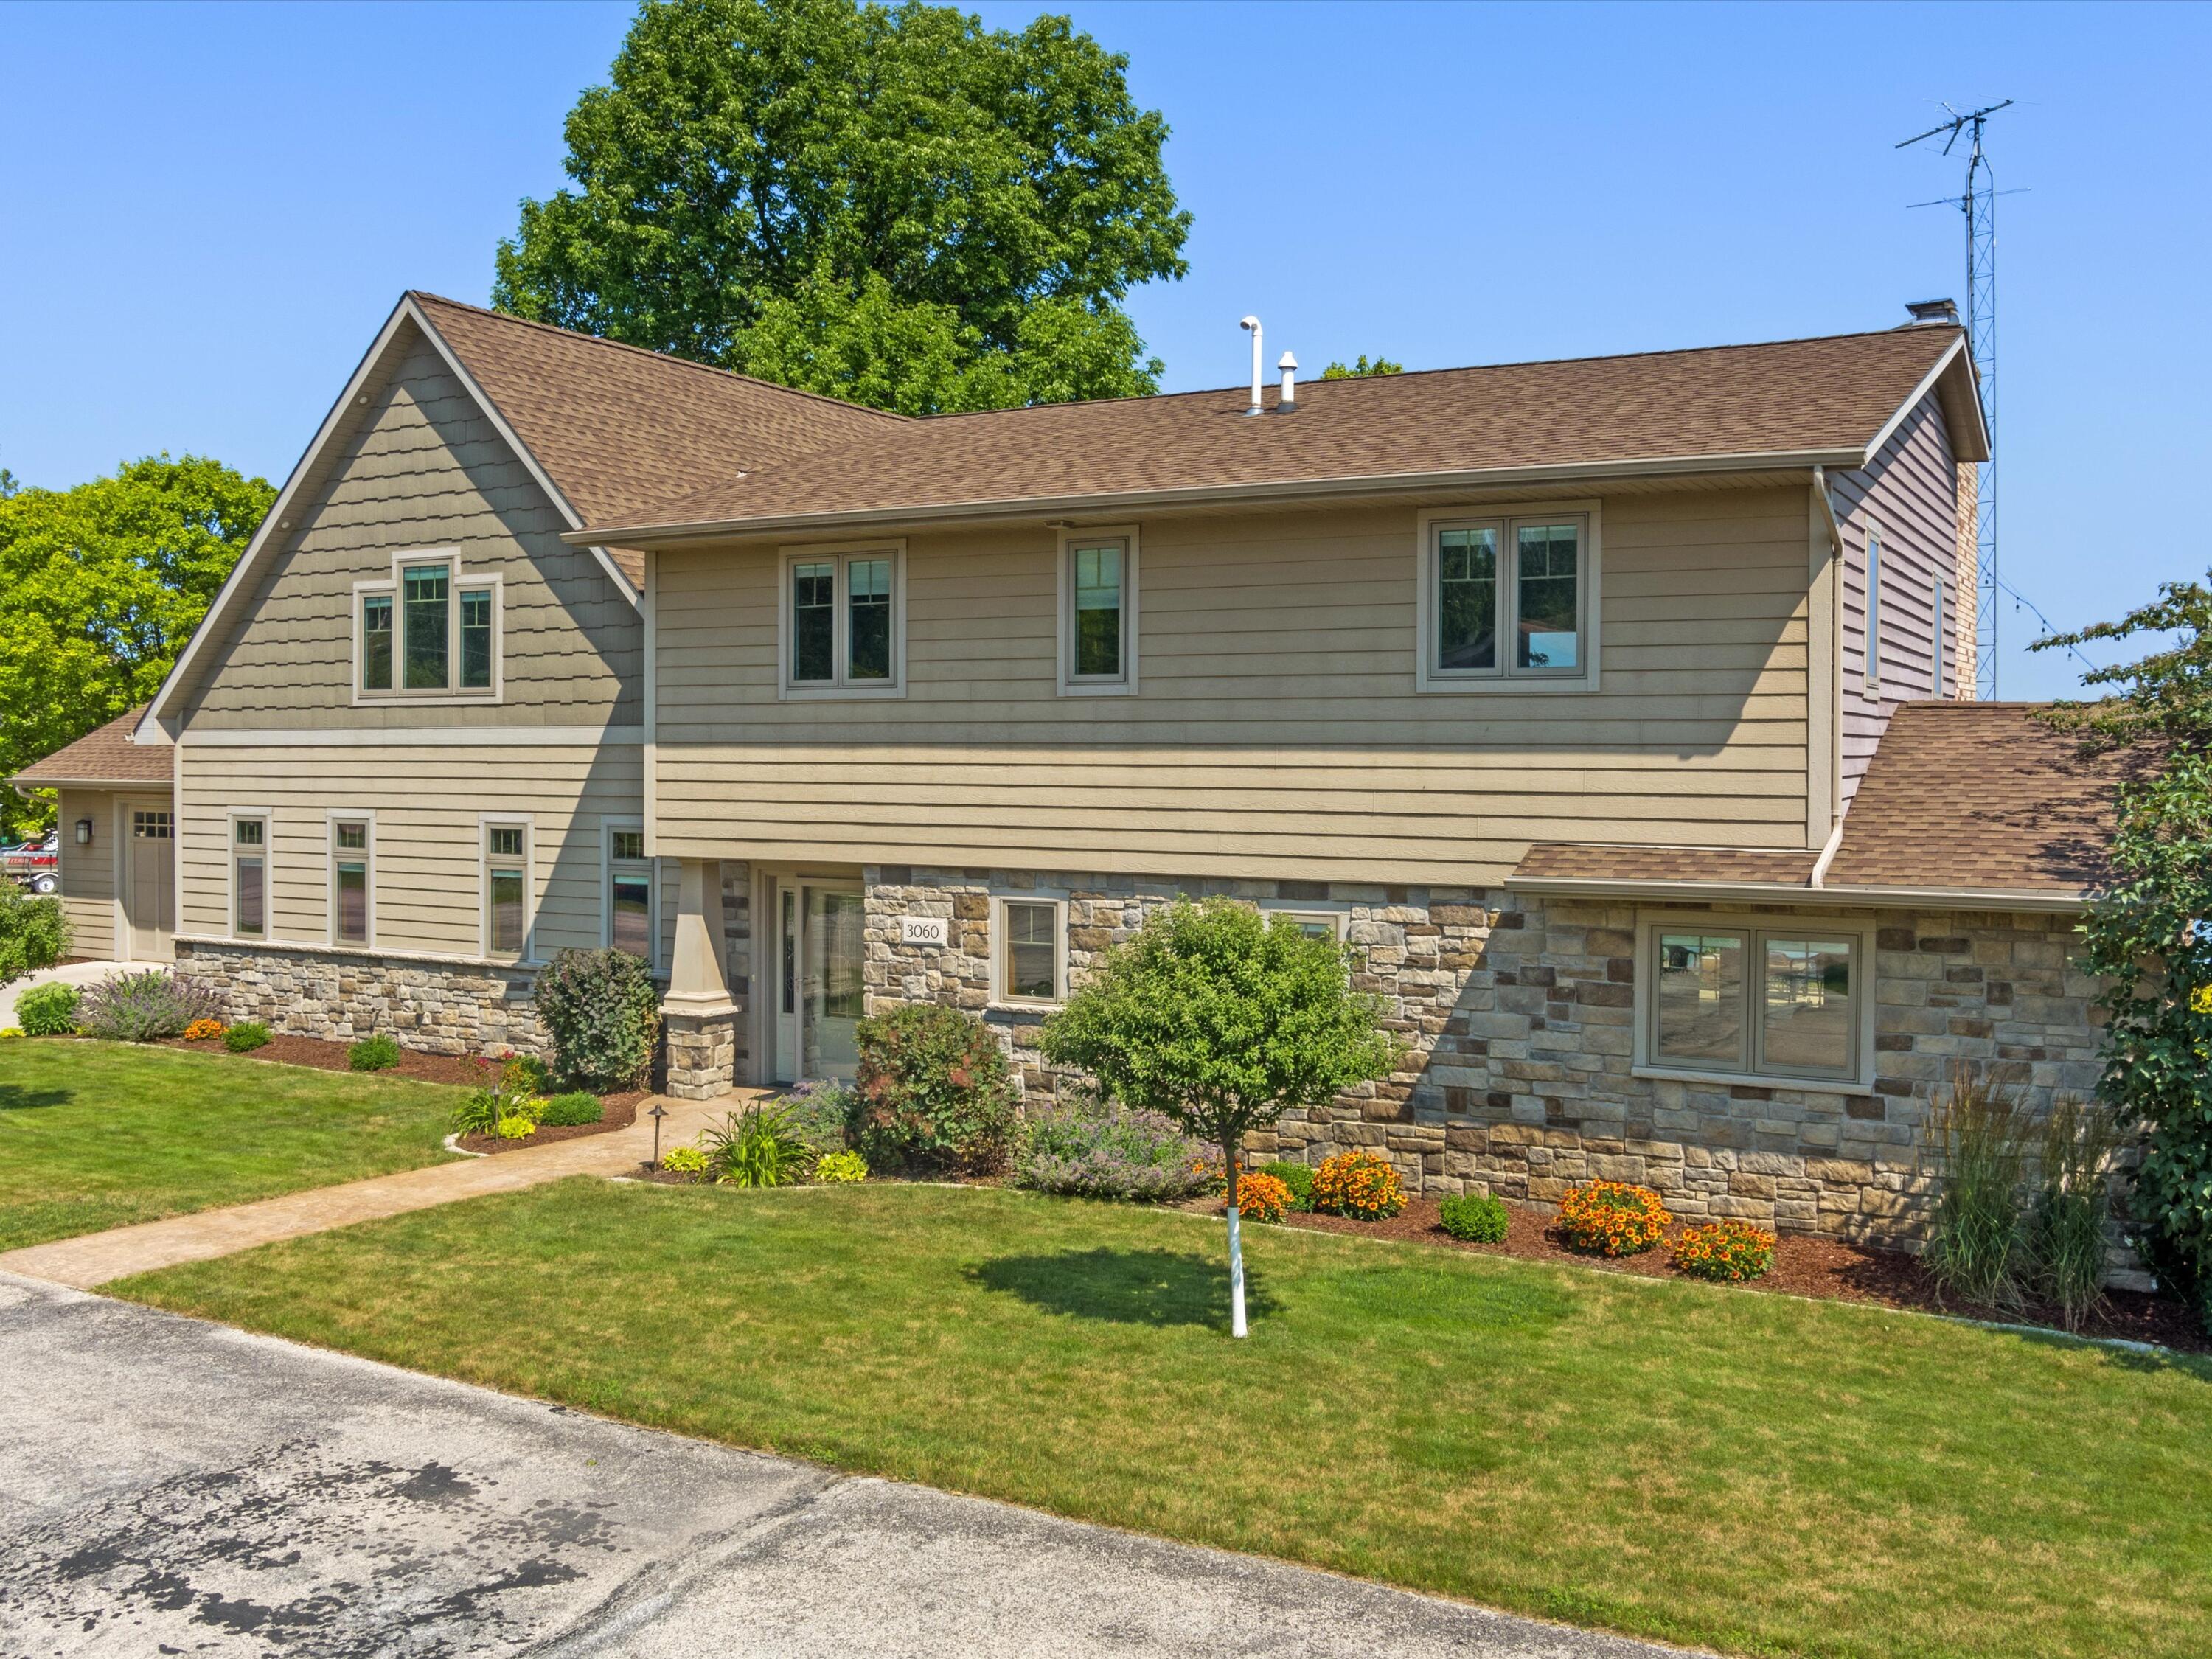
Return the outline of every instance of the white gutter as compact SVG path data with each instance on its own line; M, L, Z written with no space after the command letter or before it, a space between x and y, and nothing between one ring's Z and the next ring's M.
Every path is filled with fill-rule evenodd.
M924 522L962 521L984 517L1118 512L1133 509L1274 501L1296 501L1346 495L1399 495L1428 490L1523 487L1549 483L1801 470L1829 465L1856 467L1863 461L1860 449L1849 448L1795 452L1757 452L1712 456L1677 456L1535 466L1361 475L1165 490L1127 490L1084 495L981 499L936 504L908 504L858 511L830 511L687 522L589 527L562 533L561 539L573 545L612 544L629 546L687 539Z

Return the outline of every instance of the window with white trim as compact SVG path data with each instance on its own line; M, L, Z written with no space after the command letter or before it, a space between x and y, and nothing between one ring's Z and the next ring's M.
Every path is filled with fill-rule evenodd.
M994 930L998 958L994 969L995 1000L1009 1004L1054 1005L1064 1000L1066 988L1066 948L1063 926L1064 907L1059 901L1006 898L998 901L998 926Z
M331 822L331 858L330 878L331 934L333 944L367 946L371 941L371 823L367 817L334 817Z
M902 690L904 621L903 553L896 544L853 549L798 550L785 556L781 635L785 695L895 694Z
M1058 653L1063 695L1133 693L1137 684L1137 537L1133 527L1061 531L1060 538L1060 635Z
M1945 628L1946 594L1943 578L1938 574L1932 581L1932 636L1931 640L1932 674L1931 696L1939 699L1944 696L1946 661Z
M499 684L501 579L465 573L456 554L399 556L389 580L359 583L355 587L356 684L363 697L495 696Z
M521 958L528 943L531 863L529 825L521 822L488 822L482 828L483 954L490 958Z
M1271 921L1278 916L1288 920L1301 932L1311 936L1325 938L1334 942L1340 942L1345 939L1349 914L1342 911L1299 908L1285 905L1262 906L1262 914Z
M1774 925L1733 925L1687 919L1650 923L1645 929L1638 991L1642 1059L1651 1069L1776 1079L1855 1083L1864 1078L1863 1042L1870 1001L1863 979L1869 954L1864 933L1854 927L1796 921Z
M264 938L267 933L268 864L268 821L260 817L235 817L231 820L232 902L232 933L239 938Z
M1587 687L1595 672L1595 511L1528 510L1501 514L1422 515L1420 684L1428 690L1510 683Z
M1869 525L1867 534L1865 635L1863 660L1863 689L1868 694L1879 696L1880 683L1881 605L1881 548L1880 527Z
M607 945L653 962L655 957L653 862L646 856L642 828L612 827L608 830L607 893Z

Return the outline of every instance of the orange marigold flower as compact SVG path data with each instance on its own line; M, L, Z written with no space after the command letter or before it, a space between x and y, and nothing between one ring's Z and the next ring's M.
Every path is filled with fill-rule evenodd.
M1605 1180L1592 1180L1571 1188L1562 1201L1558 1223L1561 1236L1571 1247L1615 1256L1640 1253L1655 1246L1663 1235L1669 1218L1657 1193L1639 1186Z
M1407 1195L1396 1171L1388 1160L1373 1152L1360 1148L1325 1159L1315 1173L1312 1203L1316 1212L1339 1214L1363 1220L1378 1220L1396 1215L1407 1206Z
M1285 1218L1294 1198L1286 1184L1278 1177L1260 1172L1243 1172L1238 1176L1237 1204L1240 1217L1266 1222L1279 1222Z

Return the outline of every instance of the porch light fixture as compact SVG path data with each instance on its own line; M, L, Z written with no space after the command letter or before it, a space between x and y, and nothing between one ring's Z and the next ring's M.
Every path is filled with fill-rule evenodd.
M93 839L93 820L89 817L82 817L75 823L75 839L77 845L90 846Z

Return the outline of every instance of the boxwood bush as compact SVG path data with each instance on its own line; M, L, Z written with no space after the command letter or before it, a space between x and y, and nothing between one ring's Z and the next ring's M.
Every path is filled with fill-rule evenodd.
M661 1026L658 996L645 960L623 951L565 949L557 952L536 980L535 1001L553 1046L553 1070L564 1082L584 1090L604 1092L643 1086L650 1073Z
M1509 1217L1505 1205L1495 1196L1469 1194L1444 1197L1439 1203L1439 1222L1443 1230L1455 1237L1469 1242L1490 1243L1504 1243L1508 1232Z
M20 994L15 1003L20 1027L27 1036L70 1036L76 1030L81 995L77 987L64 982L52 982L32 988Z
M545 1127L574 1127L600 1122L605 1117L604 1107L598 1097L587 1091L575 1091L554 1096L547 1101L540 1121Z
M225 1030L222 1040L227 1049L236 1054L250 1053L270 1042L271 1034L266 1024L257 1021L234 1023Z
M1279 1159L1260 1165L1255 1172L1267 1175L1282 1182L1291 1194L1291 1210L1300 1212L1310 1212L1313 1206L1315 1171L1312 1166L1303 1163Z
M955 1170L975 1175L1005 1170L1015 1145L1018 1097L1006 1054L995 1036L978 1018L960 1010L935 1003L903 1006L859 1022L859 1064L848 1104L848 1138L872 1169Z
M351 1044L346 1052L349 1069L368 1073L397 1066L400 1058L400 1048L395 1038L387 1033L377 1033Z

